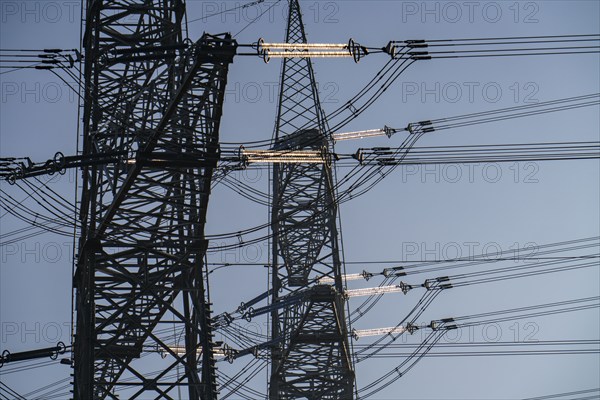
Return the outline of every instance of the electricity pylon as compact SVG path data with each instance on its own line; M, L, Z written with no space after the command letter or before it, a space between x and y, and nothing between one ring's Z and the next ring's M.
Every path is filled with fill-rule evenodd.
M236 50L236 44L228 34L212 36L205 33L197 42L186 41L181 27L185 11L184 0L88 0L86 5L85 58L85 89L83 155L114 154L120 161L104 165L88 165L83 168L83 190L79 213L82 231L74 285L76 292L76 332L74 340L75 398L82 400L112 398L136 398L171 398L182 388L190 399L214 399L217 395L210 309L206 295L203 259L207 248L204 232L211 177L218 158L218 134L228 67Z
M300 303L274 308L271 314L272 324L272 342L269 399L349 399L353 397L354 376L349 345L341 269L334 176L329 164L279 163L273 167L273 191L271 215L272 241L272 301L274 305L287 296L310 288L309 295ZM321 108L310 58L297 57L283 59L278 108L273 147L278 150L324 149L329 150L331 146L326 118ZM289 0L286 43L307 43L298 0ZM321 276L333 279L333 285L315 284Z

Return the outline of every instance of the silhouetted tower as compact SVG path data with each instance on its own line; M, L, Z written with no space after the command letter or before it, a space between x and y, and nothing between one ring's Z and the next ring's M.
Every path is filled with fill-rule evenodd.
M285 297L308 289L308 294L301 303L276 308L272 313L272 338L276 344L272 346L269 395L271 399L347 399L353 397L354 375L350 354L343 291L337 221L337 209L332 170L329 164L282 164L273 166L273 195L271 215L273 239L272 244L273 271L272 282L272 300L275 305ZM326 119L321 107L310 58L284 58L281 78L278 110L273 147L278 150L322 149L327 151L331 147ZM289 0L286 43L307 43L298 0ZM317 278L326 277L333 279L333 285L318 285Z
M207 246L204 228L212 174L218 157L218 134L228 67L237 46L228 34L213 36L206 34L197 42L186 41L182 26L185 10L184 0L86 0L85 57L85 93L83 154L92 158L96 154L111 154L121 159L119 163L83 167L83 191L80 209L82 233L74 285L76 290L76 333L74 342L75 398L85 400L100 398L173 398L181 389L189 399L216 399L215 365L209 302L206 297L203 261Z

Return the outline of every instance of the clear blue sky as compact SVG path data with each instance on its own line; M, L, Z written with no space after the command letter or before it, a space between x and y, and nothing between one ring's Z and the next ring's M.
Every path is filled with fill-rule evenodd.
M459 166L460 178L448 166L414 170L399 169L366 195L340 206L345 260L349 261L436 259L479 252L599 236L600 172L598 160ZM374 106L345 129L350 130L381 128L385 124L398 127L417 121L599 92L599 55L495 59L435 60L414 64ZM309 42L345 43L350 37L367 46L384 46L389 40L584 34L600 33L600 9L597 1L474 2L318 1L301 1ZM404 377L374 398L387 399L515 399L600 387L600 363L597 355L424 358ZM47 233L0 247L0 350L21 351L70 341L71 301L71 239ZM51 158L57 150L72 155L76 148L77 99L59 79L44 71L25 70L0 75L0 156L28 156L37 161ZM422 321L600 295L598 268L457 289L441 294L422 317ZM275 60L265 65L260 59L238 57L231 67L221 128L222 141L240 142L271 138L275 116L280 63ZM421 139L422 146L600 140L598 107L434 133ZM1 1L0 6L0 48L79 48L79 2ZM598 339L600 335L598 310L594 310L501 324L484 332L484 327L462 333L461 341L482 341L498 327L501 341L523 340ZM335 109L363 86L387 62L386 55L372 55L355 64L349 60L315 60L314 65L325 112ZM211 297L217 312L230 310L267 288L266 268L258 266L234 266L211 273ZM221 186L214 191L210 203L207 230L208 234L236 231L265 223L269 212ZM354 327L358 328L394 326L420 297L419 293L390 294ZM262 5L191 23L189 35L193 40L203 33L238 32L267 5ZM0 379L22 394L68 376L69 367L57 364L4 376L0 368ZM284 1L238 35L239 43L284 40ZM250 248L210 255L210 262L268 262L268 244L264 243ZM364 386L397 364L399 360L379 359L357 364L357 385ZM189 21L238 4L234 2L188 1ZM338 152L351 153L359 147L396 146L404 136L338 144ZM267 191L268 177L265 170L239 172L239 178ZM52 189L73 199L73 173L52 182ZM1 235L26 226L0 209ZM386 265L348 264L348 272L383 269ZM26 193L3 182L0 187L16 199L26 199ZM219 367L225 372L238 371L249 359ZM265 374L251 383L254 389L265 391ZM352 284L352 287L376 286L380 281ZM266 333L262 320L252 324ZM407 343L417 343L419 336L407 337ZM361 303L353 299L351 308ZM420 276L410 283L420 283Z

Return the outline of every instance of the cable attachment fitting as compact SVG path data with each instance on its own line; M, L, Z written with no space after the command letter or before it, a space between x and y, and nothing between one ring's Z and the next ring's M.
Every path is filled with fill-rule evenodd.
M401 281L399 285L400 288L404 295L405 293L405 295L413 288L412 286Z
M252 319L255 314L254 309L253 307L249 307L247 312L243 314L243 317L247 322L251 322Z
M348 50L352 56L356 64L357 63L359 62L361 58L369 54L369 52L367 48L357 43L351 38L348 43Z
M224 312L222 315L223 319L225 322L225 326L229 326L234 319L228 312Z
M372 277L373 277L373 273L371 273L365 270L363 270L361 274L363 278L367 281Z
M63 176L66 172L66 160L64 155L62 152L58 152L56 153L55 153L54 157L51 161L51 167L53 171L53 172L57 172Z
M227 362L231 364L233 363L235 359L237 354L237 350L231 348L228 344L224 343L221 348L222 351Z
M406 324L406 328L405 328L407 332L409 332L410 335L414 334L419 328L418 326L410 322Z
M391 40L386 46L382 48L382 51L388 54L393 59L396 57L397 53L397 47Z
M256 44L256 48L258 56L263 59L264 62L267 63L270 61L270 56L268 51L264 46L264 39L260 37Z

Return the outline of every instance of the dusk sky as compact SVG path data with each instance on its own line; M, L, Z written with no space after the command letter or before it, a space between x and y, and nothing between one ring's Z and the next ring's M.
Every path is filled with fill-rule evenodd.
M514 256L514 249L525 248L534 259L545 244L592 238L593 247L557 254L563 256L598 255L600 228L600 162L596 160L583 160L401 166L362 196L339 205L346 273L381 272L384 268L498 252ZM451 332L438 344L485 342L516 342L592 340L595 353L581 354L424 357L407 374L370 399L524 399L559 393L600 388L599 338L600 318L597 307L587 310L480 325ZM342 129L348 131L390 127L404 128L408 123L535 103L600 92L600 56L596 54L422 60L412 64L371 108ZM300 1L309 43L347 43L350 38L367 47L384 47L390 40L439 39L588 34L600 34L600 1L447 2L427 1L306 1ZM2 180L0 211L0 350L21 351L71 343L73 236L31 230L14 233L28 225L7 212L6 196L46 215L25 183L10 185ZM78 96L58 77L47 71L24 69L10 72L0 69L0 157L28 157L37 162L52 158L58 150L68 156L77 152ZM600 296L600 274L597 258L593 267L443 290L421 317L421 322L590 297ZM600 141L600 115L597 106L426 133L416 146L447 146L493 144ZM220 134L222 142L247 143L272 137L276 115L280 61L238 56L230 67ZM79 48L81 3L77 1L0 1L0 49ZM240 44L284 41L286 2L268 2L205 18L245 2L187 0L188 36L195 41L204 33L231 32ZM233 242L214 239L208 257L211 268L230 263L210 274L210 296L215 314L231 310L268 289L269 244L267 240L233 250L217 251L216 247ZM390 58L378 52L355 63L350 59L313 59L322 107L329 114L360 90ZM211 194L206 229L208 235L240 231L267 223L270 211L219 183ZM0 380L22 395L49 384L69 378L70 366L46 359L22 365L39 367L16 371L17 364L0 367ZM395 327L424 293L415 291L386 294L371 311L351 325L353 329ZM402 357L369 358L356 364L356 384L359 390L397 366ZM40 176L39 180L70 202L62 211L73 210L78 173L69 170L64 176ZM399 146L408 134L402 131L392 136L336 143L335 151L341 154L353 154L360 148ZM250 167L229 177L269 194L269 169ZM254 361L250 355L231 364L219 361L219 370L231 377ZM466 272L449 270L401 278L407 283L419 285L427 278ZM266 368L246 385L266 395ZM349 289L378 286L383 278L348 282ZM248 329L267 335L267 319L257 319L247 324ZM420 332L397 339L396 344L419 344L424 336ZM480 265L476 268L511 267L528 261L519 260ZM68 379L57 386L56 398L69 398ZM350 298L350 311L360 306L365 298ZM349 170L347 164L335 167L339 179ZM242 240L246 241L269 234L263 229ZM367 345L377 338L362 338L353 345ZM58 74L76 88L74 80L59 70ZM544 350L543 346L529 345L524 350ZM431 351L453 351L440 346ZM221 390L222 398L232 388Z

